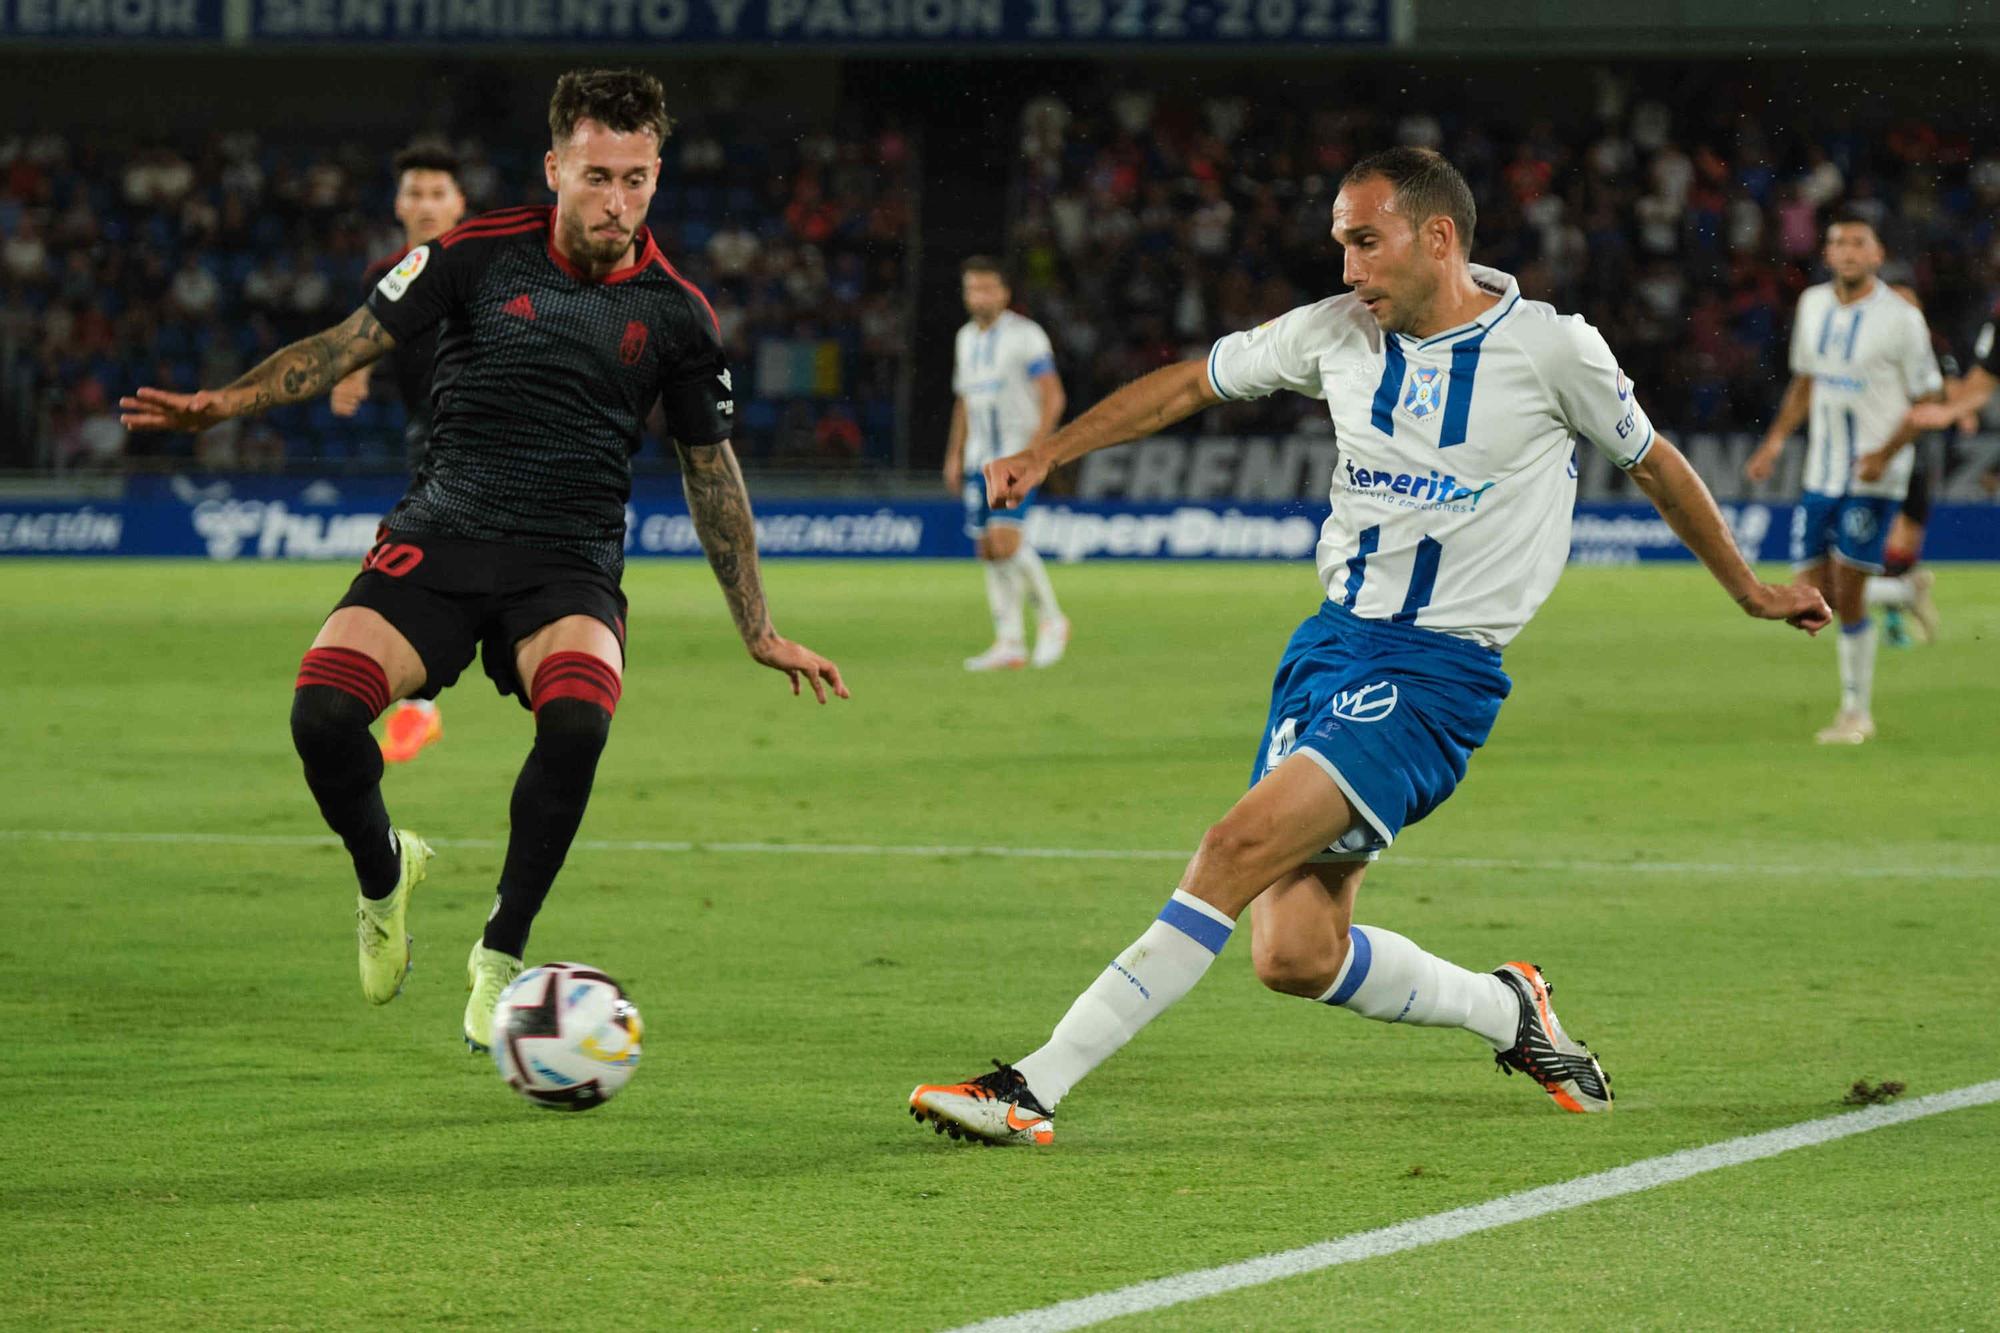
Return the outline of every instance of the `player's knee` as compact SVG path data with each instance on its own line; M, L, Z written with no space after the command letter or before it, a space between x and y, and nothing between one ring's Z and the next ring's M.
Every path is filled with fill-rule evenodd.
M1259 981L1269 989L1279 993L1315 999L1325 994L1332 986L1344 954L1346 935L1343 930L1330 948L1322 940L1311 944L1295 939L1253 940L1253 965Z
M570 697L558 697L545 702L536 712L536 748L545 766L578 776L592 774L608 739L612 714L598 703Z
M1204 834L1199 847L1199 856L1206 875L1234 876L1254 868L1266 850L1266 839L1239 818L1229 815L1210 827Z
M366 737L372 716L363 702L342 689L323 684L302 684L295 690L291 714L291 729L296 751L308 763L332 760L346 752L357 736Z

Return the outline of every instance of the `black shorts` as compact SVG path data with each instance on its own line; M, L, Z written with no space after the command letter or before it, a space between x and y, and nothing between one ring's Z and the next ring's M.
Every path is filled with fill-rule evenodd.
M1918 526L1926 526L1931 512L1931 491L1930 460L1920 453L1910 476L1908 489L1899 512Z
M542 627L566 616L587 615L610 627L624 650L627 603L616 579L579 555L509 544L384 531L336 609L357 606L378 612L410 642L425 666L426 680L414 697L430 699L455 683L477 654L501 695L513 694L525 708L531 706L528 684L517 679L515 645Z

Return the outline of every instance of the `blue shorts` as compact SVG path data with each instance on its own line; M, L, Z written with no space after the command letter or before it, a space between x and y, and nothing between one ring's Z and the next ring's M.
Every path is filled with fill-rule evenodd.
M968 473L963 484L962 493L965 510L965 534L976 540L989 524L1020 526L1033 500L1032 491L1013 509L995 511L988 506L983 471L975 470Z
M1830 551L1845 564L1872 573L1882 573L1884 548L1889 526L1901 503L1894 498L1873 496L1829 496L1806 491L1794 511L1791 538L1791 556L1794 567L1806 567L1823 561Z
M1252 771L1252 786L1293 753L1306 753L1334 779L1362 821L1317 861L1368 859L1391 844L1403 827L1425 817L1448 797L1465 774L1469 755L1485 741L1512 686L1497 652L1460 637L1357 616L1329 600L1291 636L1276 673L1264 739Z

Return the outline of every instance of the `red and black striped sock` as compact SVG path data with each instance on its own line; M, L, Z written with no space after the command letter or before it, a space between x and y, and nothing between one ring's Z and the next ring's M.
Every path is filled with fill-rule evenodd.
M328 826L340 837L352 857L363 895L379 899L392 892L400 875L400 859L379 787L384 762L369 726L389 702L389 684L380 665L363 653L341 648L314 648L306 653L297 678L291 720L294 744L303 762L306 780Z
M580 826L620 692L618 672L606 662L585 653L551 653L535 674L530 696L536 719L536 742L518 778L510 806L511 832L495 905L485 929L484 947L523 958L529 931Z

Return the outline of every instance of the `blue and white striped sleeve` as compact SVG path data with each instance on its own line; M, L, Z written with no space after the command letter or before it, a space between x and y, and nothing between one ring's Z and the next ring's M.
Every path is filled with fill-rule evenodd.
M1223 337L1212 346L1207 361L1207 379L1218 396L1226 400L1257 399L1285 388L1319 400L1326 396L1318 365L1323 321L1314 319L1321 306L1300 307L1262 325Z

